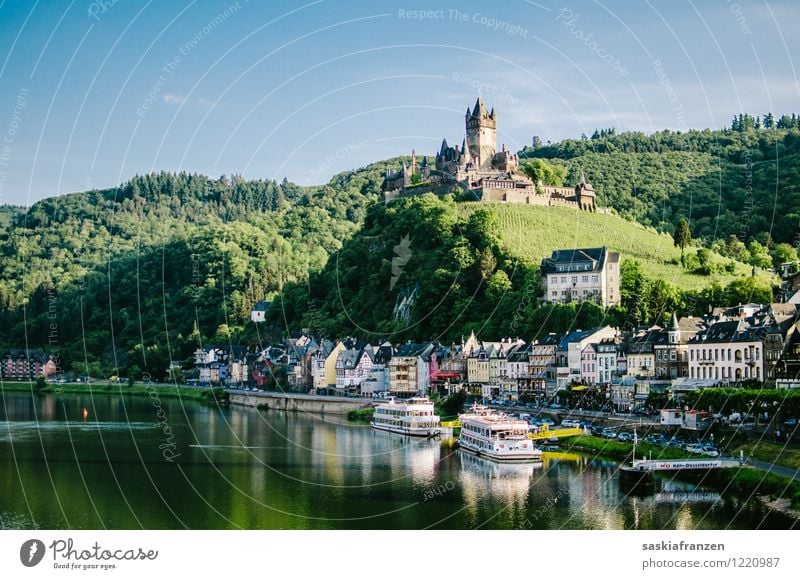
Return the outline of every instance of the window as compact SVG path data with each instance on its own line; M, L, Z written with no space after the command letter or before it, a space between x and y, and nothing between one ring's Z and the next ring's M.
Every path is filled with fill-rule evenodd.
M592 278L592 282L594 283L598 283L599 281L599 276L597 275L593 275Z
M576 284L578 280L578 276L571 276L571 282L574 284Z
M589 281L589 276L587 275L583 275L581 279L582 283L588 283Z
M551 276L550 279L550 284L552 284L553 285L557 283L557 276Z
M561 276L560 281L562 284L566 284L567 280L566 276Z

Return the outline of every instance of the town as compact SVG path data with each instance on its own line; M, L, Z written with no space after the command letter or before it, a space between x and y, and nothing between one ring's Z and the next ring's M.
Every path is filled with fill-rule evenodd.
M447 395L462 389L469 395L503 404L547 405L577 399L582 407L613 412L655 412L669 404L679 404L687 393L708 388L745 386L784 389L800 388L800 273L789 274L787 284L792 293L786 303L749 303L714 309L704 316L683 316L673 311L670 324L621 328L609 326L579 328L562 335L551 333L528 340L518 337L501 337L493 341L473 333L449 344L432 341L393 343L388 340L363 341L353 337L321 338L305 330L262 347L225 344L204 345L196 350L192 361L175 361L167 373L175 384L380 399L390 397L405 398L436 393ZM619 303L619 254L604 247L554 251L542 264L543 300L555 303L590 301L606 307ZM44 379L51 381L65 380L52 356L40 350L15 350L2 355L0 370L4 381ZM252 323L262 323L272 303L259 302L250 314ZM99 377L72 377L75 381L92 381Z

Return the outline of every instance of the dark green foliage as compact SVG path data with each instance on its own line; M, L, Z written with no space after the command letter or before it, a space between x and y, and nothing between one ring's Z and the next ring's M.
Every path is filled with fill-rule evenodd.
M287 282L306 280L310 271L321 269L327 260L358 227L367 206L377 201L383 163L336 176L325 186L302 188L285 181L246 181L238 177L211 179L197 175L160 173L142 176L114 189L73 194L42 200L26 212L6 206L0 214L0 348L25 346L59 350L62 369L104 378L114 375L141 380L145 373L155 380L165 380L170 361L187 362L196 347L213 341L258 343L280 333L280 328L257 328L247 322L253 304L278 294Z
M622 215L670 233L682 217L687 217L694 237L711 241L732 235L741 237L745 242L764 232L770 232L776 243L792 243L800 217L800 129L797 115L780 117L773 128L756 128L756 119L748 115L735 118L732 129L720 130L664 131L650 135L637 132L599 134L591 140L570 139L537 148L524 148L520 157L565 161L569 172L568 183L576 182L579 171L583 170L598 192L598 201L613 208Z
M452 417L457 415L462 412L466 399L466 390L460 390L448 396L441 404L442 414L445 417Z
M364 422L368 423L372 420L374 413L375 409L373 406L368 408L363 408L349 411L347 414L348 421L360 422Z
M685 218L681 218L675 228L673 234L674 246L681 248L681 261L683 262L685 249L691 242L691 234L688 222ZM685 263L682 264L685 266Z

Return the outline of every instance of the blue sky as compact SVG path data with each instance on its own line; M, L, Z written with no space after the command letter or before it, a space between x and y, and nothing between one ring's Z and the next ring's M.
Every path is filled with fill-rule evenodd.
M300 184L324 183L333 173L411 151L434 153L443 137L460 142L463 135L463 114L479 93L498 113L498 140L517 150L538 134L545 141L590 134L597 126L646 131L726 126L734 113L800 112L800 87L793 55L800 55L800 40L793 30L800 18L800 4L793 2L705 1L559 2L518 0L450 3L322 0L289 2L223 1L168 2L120 0L0 1L0 202L27 205L46 196L114 185L136 174L162 169L292 180Z

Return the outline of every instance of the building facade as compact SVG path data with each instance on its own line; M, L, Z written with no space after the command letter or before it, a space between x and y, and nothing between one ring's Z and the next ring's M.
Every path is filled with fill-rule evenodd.
M592 301L604 307L609 307L620 303L619 283L620 279L620 254L609 250L605 247L568 250L555 250L550 257L543 260L541 266L544 301L551 303L567 303L573 301Z

